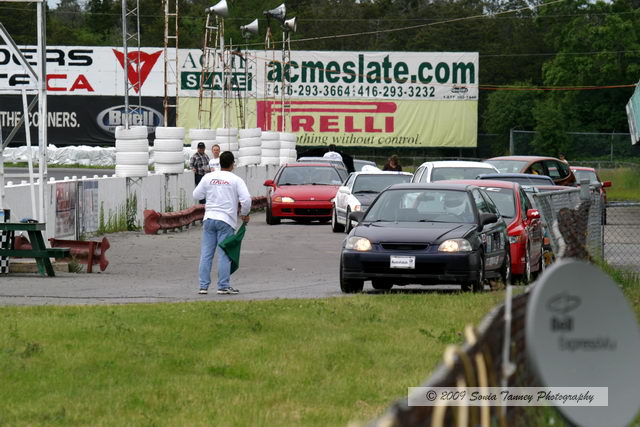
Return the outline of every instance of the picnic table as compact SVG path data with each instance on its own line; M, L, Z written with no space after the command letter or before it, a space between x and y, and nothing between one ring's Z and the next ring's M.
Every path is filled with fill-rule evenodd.
M4 231L9 232L9 238L4 247L0 248L0 256L23 258L35 258L40 275L56 276L51 262L49 258L65 258L70 257L70 248L47 248L42 233L46 228L46 223L0 223L0 231ZM31 247L31 249L14 249L14 241L13 236L16 231L27 231Z

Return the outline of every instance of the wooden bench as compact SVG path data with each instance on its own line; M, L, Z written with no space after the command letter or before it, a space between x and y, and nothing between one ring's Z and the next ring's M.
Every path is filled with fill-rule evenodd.
M60 259L70 257L70 249L66 248L47 248L42 233L46 228L46 223L0 223L0 231L4 231L9 232L10 238L4 248L0 248L0 256L4 256L22 258L35 258L40 275L56 276L51 263L50 258ZM31 249L14 249L13 236L16 231L27 231L31 245Z

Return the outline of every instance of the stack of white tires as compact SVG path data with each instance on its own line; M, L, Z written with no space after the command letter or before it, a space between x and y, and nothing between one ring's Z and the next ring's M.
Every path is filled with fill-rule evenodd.
M280 159L280 164L283 164L295 162L297 159L297 155L296 146L297 138L296 134L292 133L281 132L279 133L280 143L280 151L279 155Z
M261 165L280 165L280 139L279 132L269 131L263 131L261 137Z
M233 153L235 158L237 158L239 154L238 133L238 128L218 128L216 132L216 143L220 146L221 152L230 151Z
M197 150L198 143L203 142L206 148L206 153L209 157L211 153L211 148L216 142L216 131L212 129L189 129L189 137L191 140L191 147L193 151Z
M148 175L149 155L149 148L147 126L134 126L127 129L122 126L118 126L115 131L116 143L115 175L119 177L142 177Z
M185 131L183 127L157 127L155 131L156 135L153 152L153 160L155 164L155 169L156 173L167 174L176 174L183 173L185 168L185 158L183 152Z
M256 165L261 163L262 153L262 143L261 136L263 131L259 128L254 128L250 129L240 129L238 132L238 144L239 146L237 162L238 166Z

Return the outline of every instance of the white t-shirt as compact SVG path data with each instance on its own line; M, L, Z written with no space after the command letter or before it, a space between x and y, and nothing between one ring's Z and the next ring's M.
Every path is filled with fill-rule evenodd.
M327 158L341 161L343 160L342 156L338 153L334 151L332 151L325 153L323 156L323 158Z
M249 214L251 206L251 197L245 183L241 178L229 171L216 171L205 174L200 182L193 192L193 198L196 200L206 199L204 220L209 219L220 220L225 222L234 228L236 227L238 212L238 201L241 206L240 215L245 216Z
M214 158L212 157L209 161L209 167L211 172L215 171L219 171L221 167L220 166L220 158Z

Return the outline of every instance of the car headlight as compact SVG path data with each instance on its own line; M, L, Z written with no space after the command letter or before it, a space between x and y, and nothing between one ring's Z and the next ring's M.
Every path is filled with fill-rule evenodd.
M366 251L370 251L372 248L371 242L367 238L354 236L348 238L345 248L347 249L351 249L364 252Z
M356 211L360 211L361 209L361 205L355 205L354 208L354 212Z
M468 252L472 250L471 244L465 239L452 239L442 242L439 247L438 250L442 252Z
M276 196L273 201L277 203L293 203L296 201L292 198L287 196Z

